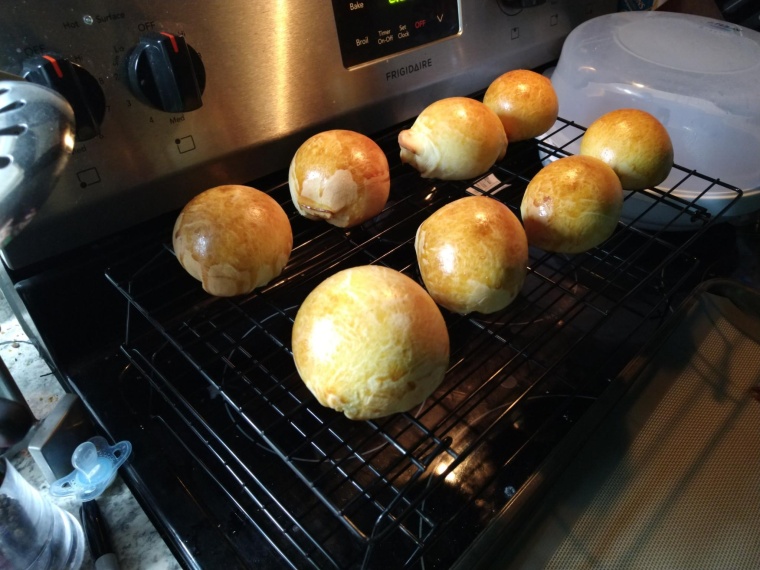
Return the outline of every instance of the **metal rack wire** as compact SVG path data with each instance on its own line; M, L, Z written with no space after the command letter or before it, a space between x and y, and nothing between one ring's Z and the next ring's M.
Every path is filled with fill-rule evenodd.
M300 218L291 204L286 181L279 180L266 189L289 213L296 244L286 269L274 282L248 296L230 299L211 298L178 264L168 244L161 244L109 269L107 277L127 300L127 319L123 351L135 372L149 383L160 421L216 484L242 522L267 537L270 544L293 567L377 568L382 566L418 568L448 567L512 496L665 317L675 295L686 290L698 266L687 247L715 220L696 200L687 202L670 192L655 193L655 201L701 224L685 239L672 240L667 231L647 231L634 220L623 224L605 244L581 255L562 256L531 249L528 279L518 300L495 315L458 316L443 311L451 336L451 366L440 389L417 409L377 421L353 422L319 405L297 377L290 350L290 333L297 308L313 287L330 274L346 267L371 263L388 265L420 281L412 242L417 228L437 207L468 194L486 194L502 201L517 213L526 184L548 157L568 154L565 149L534 141L512 145L505 159L479 180L466 182L425 181L396 159L395 140L401 126L377 137L392 166L391 199L382 214L357 228L343 230ZM741 197L740 190L683 169L684 180L700 179L706 193L717 187ZM562 128L582 132L582 128L565 121Z

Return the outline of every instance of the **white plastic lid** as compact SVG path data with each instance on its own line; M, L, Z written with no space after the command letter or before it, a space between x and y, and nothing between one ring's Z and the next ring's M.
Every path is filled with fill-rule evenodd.
M590 20L575 28L565 41L558 64L552 75L552 81L558 96L560 116L586 127L604 113L625 107L642 109L653 114L665 125L673 141L676 163L744 189L760 188L760 33L722 21L691 15L655 11L615 13Z
M654 18L638 19L625 23L612 29L612 36L622 48L638 59L684 73L685 77L696 74L697 85L703 85L700 76L707 74L734 74L750 72L760 66L760 44L745 36L743 28L722 21L693 19L666 14L664 18L660 16ZM719 91L714 91L716 95L720 96Z

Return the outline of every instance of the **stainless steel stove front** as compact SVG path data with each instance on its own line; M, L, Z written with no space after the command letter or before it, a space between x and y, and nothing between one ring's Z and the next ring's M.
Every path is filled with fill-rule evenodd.
M580 21L615 10L616 0L551 0L529 8L512 8L503 0L440 0L299 2L238 0L217 4L199 1L83 0L52 4L39 0L9 0L3 4L3 32L0 36L0 70L48 83L67 93L77 115L78 139L72 159L48 203L22 236L1 253L10 268L27 266L178 207L205 188L222 183L244 183L284 167L306 135L331 126L372 134L409 118L438 97L473 94L509 68L541 66L558 57L564 38Z

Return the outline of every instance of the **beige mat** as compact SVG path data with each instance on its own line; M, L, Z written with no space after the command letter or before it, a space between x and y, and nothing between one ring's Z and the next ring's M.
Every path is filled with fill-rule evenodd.
M646 356L635 389L616 405L545 498L549 510L525 542L510 568L585 569L760 569L760 345L760 304L742 290L741 309L728 297L707 292L700 294L661 345Z

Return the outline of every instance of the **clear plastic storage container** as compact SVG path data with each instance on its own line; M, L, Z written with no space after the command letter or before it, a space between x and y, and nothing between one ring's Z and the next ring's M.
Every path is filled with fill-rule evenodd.
M743 198L728 211L724 219L739 221L760 210L760 44L760 33L726 22L697 16L664 12L630 12L606 15L590 20L573 30L564 43L557 66L550 75L558 96L560 116L586 127L603 114L619 108L636 108L650 112L665 125L673 141L676 163L745 190ZM729 195L716 190L700 198L700 203L711 211L720 211ZM627 201L624 216L633 217L647 205L646 193L638 193ZM676 187L684 172L674 170L659 188L666 190ZM549 136L551 143L560 146L568 143L571 136L566 130ZM648 223L655 227L659 222L656 208L646 216ZM690 187L679 187L674 193L691 200ZM568 144L567 150L577 154L580 141Z

